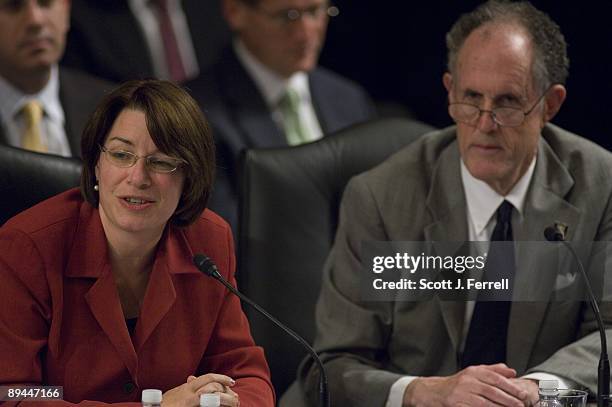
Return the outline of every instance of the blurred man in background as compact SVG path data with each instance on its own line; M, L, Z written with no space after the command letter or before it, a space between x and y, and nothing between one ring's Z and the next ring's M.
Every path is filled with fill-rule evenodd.
M246 148L286 146L312 142L349 125L371 119L374 115L374 108L368 96L361 87L317 65L318 57L324 42L329 17L338 14L338 9L330 6L327 0L223 0L223 13L234 35L234 41L221 55L221 59L197 80L187 84L200 104L214 128L219 158L219 170L218 179L210 206L236 225L237 161L240 152Z
M215 61L221 48L229 39L229 31L221 17L219 0L107 0L101 1L73 0L70 32L68 36L66 52L61 64L84 70L90 73L116 82L149 77L172 80L178 83L197 77L200 72Z
M111 88L110 84L80 72L58 67L58 62L64 52L65 37L69 28L70 0L17 0L13 1L0 1L0 116L2 125L0 129L0 142L30 150L68 156L80 156L80 134L87 119L105 92Z

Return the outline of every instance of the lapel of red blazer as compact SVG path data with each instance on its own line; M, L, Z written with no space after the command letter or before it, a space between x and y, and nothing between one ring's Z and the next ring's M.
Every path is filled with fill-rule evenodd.
M191 263L193 254L182 230L170 225L166 229L162 237L156 254L156 258L146 291L141 310L141 314L136 329L134 340L137 352L142 348L166 314L170 311L176 300L176 293L173 281L173 274L190 273L199 273Z
M73 247L66 272L67 278L95 278L95 282L85 294L85 299L94 317L124 363L135 381L137 377L137 357L127 329L115 283L108 260L107 245L104 232L97 209L84 202L81 207Z

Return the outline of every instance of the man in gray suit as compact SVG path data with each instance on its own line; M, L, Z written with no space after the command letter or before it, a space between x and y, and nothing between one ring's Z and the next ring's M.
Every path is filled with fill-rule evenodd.
M80 135L87 119L105 92L112 88L111 84L72 69L59 68L57 64L63 53L66 34L69 27L70 0L50 0L44 1L18 0L0 2L0 143L37 151L67 156L80 156Z
M576 243L612 239L612 154L588 141L549 123L564 102L568 64L565 40L557 25L545 14L525 2L490 1L460 18L447 35L448 69L442 80L448 92L449 112L457 126L427 134L374 169L354 178L347 186L341 207L340 224L326 269L317 310L317 337L314 346L321 354L330 382L332 406L419 406L530 405L538 400L538 380L549 378L560 380L561 386L584 387L595 393L599 340L594 317L585 301L500 302L443 301L437 296L422 302L367 302L360 291L363 241L438 241L543 240L543 229L556 221L568 225L568 239ZM515 280L536 288L539 299L553 296L554 281L537 274L521 273L529 259L516 257ZM300 385L310 400L316 399L318 371L312 361L306 359L300 370ZM612 323L612 306L600 304L605 323ZM502 228L507 238L494 237ZM591 278L597 278L594 269L590 269Z

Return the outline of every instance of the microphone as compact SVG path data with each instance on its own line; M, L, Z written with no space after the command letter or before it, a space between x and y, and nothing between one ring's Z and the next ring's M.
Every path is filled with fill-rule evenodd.
M559 222L555 222L554 225L549 226L545 229L544 234L546 239L551 242L556 241L565 241L567 229L568 229L567 225Z
M597 403L597 407L605 407L604 403L610 393L610 366L607 351L607 343L604 326L599 308L592 288L590 282L583 265L574 249L566 240L567 225L556 221L553 226L549 226L544 230L544 235L547 240L552 242L559 241L570 251L574 258L582 275L589 297L592 310L595 315L598 326L600 332L601 348L600 358L598 368L598 380Z
M309 352L316 362L320 370L319 387L320 405L323 407L330 407L328 388L328 382L326 373L323 365L316 351L302 337L271 315L261 307L236 289L226 280L222 277L213 261L207 256L203 254L196 254L193 258L194 265L204 274L217 280L227 288L231 292L245 302L252 306L255 310L274 323L298 342Z

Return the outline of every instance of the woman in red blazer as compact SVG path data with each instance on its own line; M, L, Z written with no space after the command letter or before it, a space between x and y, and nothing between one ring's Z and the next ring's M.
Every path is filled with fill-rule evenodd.
M235 259L230 228L220 217L205 209L214 176L214 148L210 131L197 105L184 91L168 82L151 80L128 82L109 94L95 111L83 134L82 151L84 162L80 193L76 188L52 198L16 216L0 228L0 385L33 384L63 386L63 399L68 402L139 402L142 388L162 389L164 405L198 405L199 393L220 392L223 406L274 406L274 396L263 351L254 344L238 300L221 285L198 271L192 263L193 254L206 253L217 265L222 275L234 284Z

